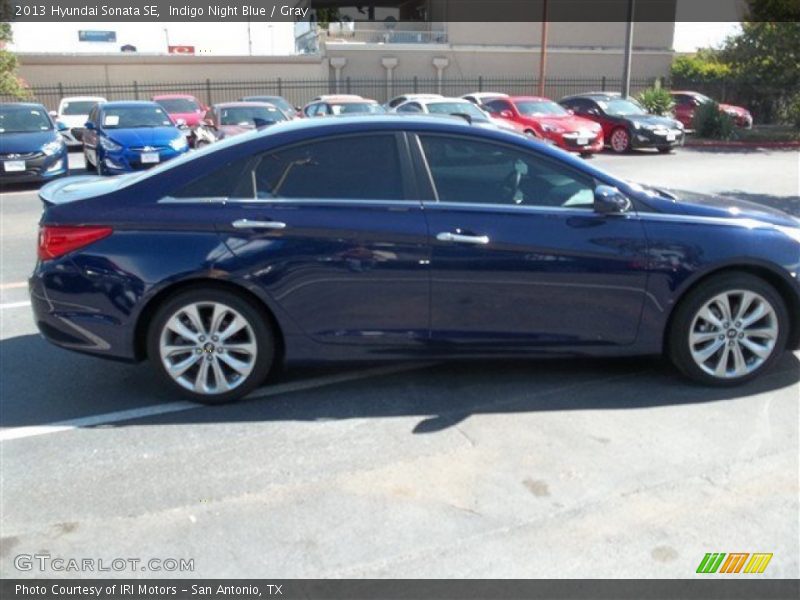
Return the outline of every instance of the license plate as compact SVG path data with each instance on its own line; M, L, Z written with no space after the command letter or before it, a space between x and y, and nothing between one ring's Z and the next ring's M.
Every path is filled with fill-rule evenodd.
M666 140L671 142L676 140L676 135L673 133L668 133L666 137Z
M158 163L160 159L158 153L141 153L141 161L143 164Z
M4 164L4 170L7 172L14 172L25 171L26 166L25 161L19 160L21 161L6 161L2 164Z
M577 144L582 146L588 144L589 139L584 137L582 138L577 138Z

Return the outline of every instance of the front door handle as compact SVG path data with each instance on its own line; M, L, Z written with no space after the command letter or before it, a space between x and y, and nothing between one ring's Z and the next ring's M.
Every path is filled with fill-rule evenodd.
M485 245L489 243L489 237L485 235L481 236L459 234L448 232L441 232L435 237L438 241L470 244L481 245Z
M239 219L231 223L235 229L260 229L281 230L286 228L286 223L275 221L264 221L243 219Z

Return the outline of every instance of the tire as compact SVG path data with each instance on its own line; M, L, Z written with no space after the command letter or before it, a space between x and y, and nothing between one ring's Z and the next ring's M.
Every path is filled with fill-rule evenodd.
M85 169L88 172L96 172L97 170L96 166L91 163L88 158L87 154L84 151Z
M233 292L205 287L195 287L176 294L165 301L156 311L147 332L147 350L149 359L159 378L167 387L197 402L205 404L222 404L238 400L260 385L267 377L275 358L275 337L266 315L252 302ZM232 332L227 329L232 326L237 327ZM171 364L174 374L167 370ZM177 332L183 331L185 338Z
M610 146L613 151L619 154L626 153L631 150L631 135L625 127L617 127L612 132L609 141Z
M673 152L673 147L669 146L665 147L658 147L657 149L659 153L665 154L669 154Z
M716 386L732 386L751 380L770 368L786 348L789 325L789 316L784 302L776 290L762 279L745 273L728 273L713 277L689 292L676 309L668 335L668 352L672 361L685 375L704 384Z

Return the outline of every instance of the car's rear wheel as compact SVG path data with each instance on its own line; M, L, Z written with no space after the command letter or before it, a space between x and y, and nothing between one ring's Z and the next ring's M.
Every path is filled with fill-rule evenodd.
M613 151L617 153L625 153L629 151L631 147L631 141L629 133L625 127L618 127L612 131L610 139L610 145Z
M676 366L688 376L703 383L720 386L733 385L750 380L769 368L786 347L789 319L785 304L774 288L760 278L744 273L732 273L714 277L690 292L677 308L669 334L669 353Z
M248 300L230 291L208 288L193 288L176 295L165 302L156 312L149 327L147 345L149 358L160 377L168 386L198 402L209 404L219 404L237 400L256 388L266 377L272 365L275 354L274 334L265 315Z

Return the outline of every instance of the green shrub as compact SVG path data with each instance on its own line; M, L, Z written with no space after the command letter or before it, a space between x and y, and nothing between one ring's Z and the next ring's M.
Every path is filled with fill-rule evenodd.
M798 129L800 129L800 93L796 93L789 101L784 111L784 120Z
M639 94L638 99L639 103L649 112L656 115L669 115L675 105L669 92L662 88L652 88L643 91Z
M720 110L719 105L715 102L708 102L699 106L695 112L693 123L693 127L697 136L704 138L727 140L733 137L735 130L735 125L732 118Z

